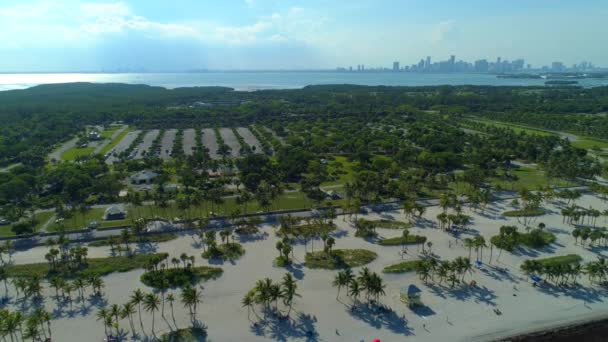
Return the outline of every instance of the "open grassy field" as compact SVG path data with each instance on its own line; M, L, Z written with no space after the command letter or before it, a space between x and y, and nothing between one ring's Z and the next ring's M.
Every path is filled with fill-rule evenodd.
M86 147L84 148L74 147L67 150L61 154L61 156L62 160L67 161L73 161L80 157L85 157L90 155L94 152L95 148L93 147Z
M585 149L604 148L608 148L608 141L604 141L591 138L584 137L580 137L577 141L572 142L572 145L579 148Z
M35 214L35 230L36 232L40 230L41 228L54 214L53 212L41 212ZM10 225L0 226L0 237L4 237L13 236L15 235L13 231L12 230L12 224L8 224Z
M353 180L354 175L355 171L354 170L358 162L349 161L346 157L342 156L336 156L334 160L329 161L327 165L328 173L337 175L338 179L322 183L321 186L328 186L339 185L344 184Z
M123 126L115 125L114 125L107 127L104 131L100 132L100 135L105 139L111 139L112 135Z
M492 179L491 183L494 187L499 186L505 189L514 190L518 190L522 188L532 189L536 189L540 186L552 186L554 187L571 186L575 185L573 183L565 180L553 179L549 179L542 170L532 167L526 167L515 168L512 172L519 178L514 182L510 182L503 179Z

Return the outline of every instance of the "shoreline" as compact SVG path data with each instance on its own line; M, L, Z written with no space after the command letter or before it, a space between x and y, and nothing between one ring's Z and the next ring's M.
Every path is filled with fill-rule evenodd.
M590 314L580 318L576 318L572 320L563 320L556 323L544 324L535 328L526 329L518 333L501 333L485 335L485 337L491 337L486 341L499 342L565 342L577 340L586 342L605 341L604 336L608 335L608 312ZM485 340L482 336L478 336L481 340ZM496 335L492 338L490 335Z

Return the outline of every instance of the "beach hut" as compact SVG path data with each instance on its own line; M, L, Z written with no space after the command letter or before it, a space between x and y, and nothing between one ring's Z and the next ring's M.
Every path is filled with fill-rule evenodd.
M412 284L407 287L402 287L400 291L400 300L404 303L411 307L418 305L422 305L421 298L421 290L416 286Z

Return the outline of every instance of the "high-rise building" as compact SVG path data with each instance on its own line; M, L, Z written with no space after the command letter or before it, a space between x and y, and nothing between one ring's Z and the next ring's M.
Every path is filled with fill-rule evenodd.
M396 62L393 62L393 71L399 71L400 69L400 63L398 61L394 61Z
M552 66L551 67L552 71L557 71L559 72L564 71L565 67L563 63L558 61L554 62L552 62Z
M426 58L425 67L424 65L425 70L430 71L431 69L431 56L427 56Z
M487 72L489 68L489 64L487 60L483 59L481 60L477 60L475 63L474 68L476 72Z

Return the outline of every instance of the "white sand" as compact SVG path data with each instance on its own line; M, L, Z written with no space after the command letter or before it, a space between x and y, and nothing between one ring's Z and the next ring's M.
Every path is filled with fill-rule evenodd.
M387 296L380 301L393 308L396 314L386 318L367 315L363 318L351 316L346 306L336 300L336 290L331 284L335 271L305 269L300 263L304 260L304 245L295 246L296 264L292 273L298 279L299 291L302 297L297 300L294 308L297 312L316 316L316 322L299 320L295 329L267 326L262 334L255 334L247 317L247 309L241 307L240 301L256 280L267 276L279 281L286 269L272 267L272 261L277 255L275 247L276 239L270 226L264 228L268 235L263 240L244 242L247 253L233 264L227 262L223 264L224 274L219 279L204 284L204 302L200 307L198 317L209 326L209 339L215 341L245 341L306 340L305 330L313 328L319 341L370 341L376 337L386 341L484 341L500 336L541 328L549 324L608 314L608 306L603 301L607 291L590 285L585 276L579 280L585 287L578 290L555 289L554 293L531 287L519 270L519 264L530 256L523 254L515 255L503 251L499 266L509 268L511 274L507 277L478 271L471 277L478 282L479 289L475 291L455 290L438 286L430 287L421 283L415 273L396 275L382 275L387 284ZM97 307L90 307L82 312L80 303L75 303L73 317L65 316L70 308L64 308L62 317L53 321L54 338L58 341L102 341L103 327L94 317ZM537 257L578 253L587 261L595 259L598 254L574 244L574 240L569 233L573 229L563 224L557 207L550 205L552 213L537 219L557 235L557 243L545 251L529 253ZM372 271L381 272L383 267L402 260L398 253L401 247L382 247L354 237L352 227L340 217L336 221L339 226L336 248L366 248L378 252L378 259L368 265ZM105 277L108 304L125 303L133 290L145 287L138 280L143 271L138 270L122 274L113 274ZM433 251L444 259L468 255L468 251L460 246L449 248L448 241L454 239L430 225L419 223L411 232L427 236L433 243ZM398 301L399 288L415 283L423 290L422 299L429 308L427 313L420 314L408 309ZM200 258L200 250L195 247L193 238L186 236L158 245L158 251L165 251L176 257L183 252L197 255L197 264L207 263ZM473 229L477 229L487 240L498 232L499 226L508 224L517 225L516 219L484 217L474 214ZM16 263L42 262L47 249L42 247L14 254L13 259ZM592 207L603 210L608 206L595 197L585 195L578 203L583 207ZM176 318L181 328L188 324L187 310L178 303L175 308ZM509 208L509 200L494 204L486 213L499 213ZM108 248L89 248L89 257L108 256ZM372 218L388 218L403 219L401 212L366 215ZM167 323L157 313L156 328L159 333L168 329ZM440 209L431 206L424 217L433 222ZM378 230L383 237L399 236L400 230ZM47 289L46 308L53 309L52 289ZM150 315L143 313L146 334L150 334ZM343 289L340 299L345 303L351 303ZM127 319L121 321L121 327L129 330ZM504 313L499 317L492 311L497 307ZM409 247L410 256L416 255L416 247ZM489 250L484 250L484 262L488 262ZM321 249L322 242L316 241L315 250ZM170 321L169 307L166 306L166 317ZM139 322L136 314L135 325L139 331ZM600 254L605 257L608 251L602 250ZM606 225L601 217L597 222ZM494 251L494 264L498 253ZM404 314L406 321L400 319Z

